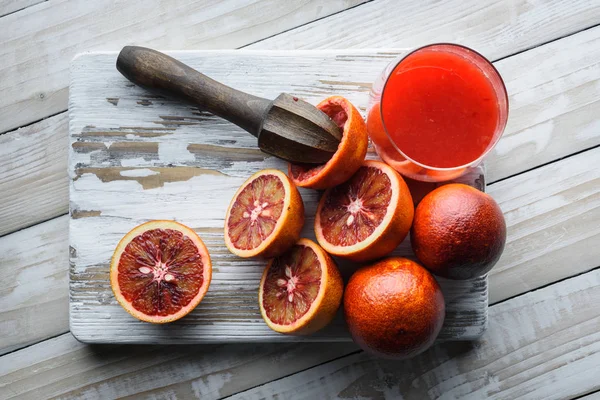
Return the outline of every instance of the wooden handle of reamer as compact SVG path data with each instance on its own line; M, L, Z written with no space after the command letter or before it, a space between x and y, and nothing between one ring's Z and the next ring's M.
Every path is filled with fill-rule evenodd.
M116 64L118 71L133 83L158 93L194 104L202 111L206 111L223 118L237 125L257 137L262 126L262 122L271 106L271 101L236 90L220 83L210 78L181 62L163 53L147 48L135 46L126 46L119 53Z

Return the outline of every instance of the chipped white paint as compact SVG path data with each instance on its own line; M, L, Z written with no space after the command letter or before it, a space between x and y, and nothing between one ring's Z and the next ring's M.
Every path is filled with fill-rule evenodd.
M227 378L231 367L234 376L219 393L210 390L202 399L228 395L348 353L353 347L347 344L264 346L246 358L243 352L260 346L234 346L189 348L165 348L120 346L115 349L97 348L90 350L67 334L9 355L0 362L0 398L44 398L57 395L72 398L111 398L135 394L151 398L193 398L190 379L212 380L205 377L218 367ZM404 39L410 47L422 41L455 40L475 47L491 57L505 56L517 50L531 47L597 23L597 5L592 1L530 1L478 3L476 7L466 3L466 9L455 2L418 2L401 10L410 24L397 24L397 13L381 12L393 4L377 1L369 6L293 30L281 40L276 37L257 44L281 46L369 46L362 34L375 45L396 46ZM540 122L536 115L553 119L556 135L541 153L531 151L532 146L519 148L503 157L491 158L491 181L509 176L597 144L598 45L591 37L597 29L591 29L503 60L499 66L512 94L525 94L518 102L511 96L511 121L521 121L508 128L507 134L521 134ZM465 362L448 362L446 367L411 383L414 388L435 388L417 397L425 398L457 384L479 380L494 388L515 385L536 391L526 396L597 399L599 394L584 395L599 388L590 386L596 382L598 358L577 352L555 358L557 343L538 342L504 350L501 342L483 342L486 349L500 347L501 352L469 351L476 357ZM32 125L33 130L42 125L52 127L47 137L27 145L14 135L0 144L0 148L9 150L8 157L0 157L0 221L17 221L8 232L60 215L68 207L63 161L45 162L53 152L40 151L65 142L66 128L50 119ZM557 227L571 242L554 254L551 243L561 235L554 235L549 242L543 236L544 218L527 219L524 211L518 230L536 232L538 239L515 241L513 257L542 246L551 256L538 263L524 262L505 276L503 285L513 288L515 282L527 281L516 290L524 290L590 269L590 258L599 259L597 240L583 238L598 214L592 209L557 222ZM23 67L38 69L32 74L9 73L10 81L27 88L43 89L27 97L26 112L8 113L3 121L24 117L36 120L55 105L66 103L65 51L77 51L79 43L57 41L47 36L46 47L34 55L62 68L59 74L49 75L45 65L34 60ZM49 296L42 295L32 299L23 299L29 309L18 311L11 324L27 319L35 323L11 332L21 347L36 329L36 341L67 330L65 306L47 309ZM9 58L15 48L28 49L42 30L93 46L90 38L63 34L73 27L70 19L53 0L35 17L38 21L52 14L66 21L47 18L48 25L37 23L21 24L20 28L33 30L22 36L22 43L13 41L4 50ZM44 261L46 270L67 271L66 254L62 254L66 237L66 220L53 220L54 232L44 234L38 246L50 247L58 257ZM364 376L339 397L359 396L361 384L391 394L389 398L400 398L400 385L392 372L375 369L376 381L365 381ZM589 314L591 330L566 330L578 322L560 323L557 330L539 332L538 339L566 338L584 349L598 319ZM27 268L28 251L11 253L21 236L17 233L2 238L1 249L9 249L11 264L0 262L0 267ZM515 355L523 356L494 375L494 365L469 376L465 372L482 362L503 356L513 359ZM582 206L586 200L573 185L555 202L557 206L571 196L569 208ZM97 22L117 33L122 32L109 10L93 16ZM210 46L223 46L221 31L211 29ZM16 187L19 203L34 205L6 209ZM65 287L51 287L41 283L41 293L65 293ZM198 36L175 34L177 48ZM117 35L137 42L150 28L132 34ZM246 38L247 30L224 37L226 41ZM545 87L567 96L571 101L554 101L554 95ZM514 373L517 379L538 374L538 380L506 380ZM27 157L14 158L13 150L27 149ZM103 35L98 42L111 47L114 39ZM26 190L18 188L31 183L29 176L37 176L38 182ZM42 224L25 230L25 235L36 235ZM433 15L443 15L434 27L427 24ZM557 374L542 373L545 360ZM515 181L515 185L505 190L522 193L517 186L527 181ZM520 207L527 211L527 202L534 196L524 196ZM3 1L0 9L7 4L32 2L28 0ZM249 30L257 31L271 24L258 24ZM500 275L491 276L492 292ZM518 200L509 201L516 216ZM319 396L336 395L321 389ZM570 317L575 304L562 315ZM502 290L497 290L496 299L504 298ZM447 350L456 356L458 345ZM523 362L523 357L530 357L535 364ZM136 139L134 134L126 133L127 140ZM59 173L52 173L49 165L56 167ZM110 160L98 163L110 167ZM530 266L537 272L527 275ZM54 54L60 54L58 65ZM56 87L57 78L64 80Z
M126 167L134 167L139 165L145 162L145 159L142 157L137 157L139 158L135 158L125 159L121 160L121 166ZM129 135L126 135L127 139L135 139L134 135L127 134Z
M227 252L223 239L223 221L229 201L241 183L253 172L268 167L286 170L287 164L257 150L255 138L233 125L188 106L162 99L130 84L114 69L115 53L81 55L73 62L72 71L70 125L71 145L70 158L71 194L70 245L72 249L71 266L71 330L78 339L90 342L123 342L168 343L251 341L350 341L341 315L325 330L306 339L273 333L263 322L258 309L257 290L265 261L240 259ZM124 311L114 299L108 281L108 265L116 244L132 227L151 219L175 219L195 229L206 243L213 261L214 274L208 294L198 308L180 322L160 327L138 322ZM259 96L274 98L282 91L303 97L314 104L330 94L342 94L363 110L368 99L362 83L372 81L382 68L397 56L398 52L250 52L209 51L175 53L176 57L216 79ZM478 337L486 327L487 305L487 279L483 277L466 282L441 281L447 302L447 318L440 339L462 340ZM301 189L307 216L303 236L315 239L312 227L319 194L315 191ZM356 266L340 261L343 274L348 277ZM406 242L394 254L412 256Z
M596 27L502 60L496 64L506 82L510 97L510 117L506 131L498 146L487 161L488 169L488 180L492 182L582 150L600 144L600 129L596 111L600 103L597 94L600 87L600 27ZM59 215L67 211L68 205L66 170L66 149L64 145L67 140L66 114L61 114L25 128L32 133L30 141L24 139L22 130L8 133L0 136L0 153L5 149L6 155L0 159L0 219L7 222L0 227L0 232L7 233ZM111 166L110 155L117 152L115 148L94 150L77 155L87 165L93 157L101 159L100 166ZM148 153L138 158L121 158L122 167L143 165L150 166L156 161L158 155ZM528 136L539 137L536 129L543 129L549 122L554 126L553 135L546 146L536 146L536 141ZM222 172L230 176L253 167L253 162L238 161L231 166L222 165ZM124 138L116 136L118 143L145 139L129 129L123 129ZM142 108L134 97L128 99L110 100L122 106ZM214 157L209 148L198 152L198 157ZM511 151L505 151L504 141L511 143L521 143L520 147L510 146ZM275 169L277 163L269 157L262 162ZM190 127L171 125L171 129L177 130ZM570 101L554 101L565 95ZM264 88L270 82L259 82ZM36 206L20 206L25 202ZM168 126L155 124L154 128ZM35 183L30 180L32 176L36 177ZM147 141L152 142L153 138L148 136ZM214 119L215 124L224 123ZM375 157L374 151L368 157Z
M203 378L197 379L191 382L191 386L194 393L197 399L202 399L208 396L213 396L217 397L219 393L225 385L229 385L233 378L233 374L229 373L224 373L220 374L209 375Z
M146 168L142 168L140 169L124 170L120 171L120 175L126 177L145 177L154 175L158 175L161 173Z
M177 142L170 142L167 141L159 143L158 149L158 164L181 163L186 162L195 161L194 155L188 151L188 143L179 141Z
M597 136L600 131L600 120L595 120L585 124L584 124L582 128L577 131L576 135L576 139L581 141L588 140ZM596 85L597 87L597 91L600 92L600 85Z

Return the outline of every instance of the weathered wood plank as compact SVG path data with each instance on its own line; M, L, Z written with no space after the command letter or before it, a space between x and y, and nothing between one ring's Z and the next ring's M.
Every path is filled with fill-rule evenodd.
M578 241L569 244L569 247L560 254L575 254L579 257L584 257L583 263L575 263L575 269L567 268L563 268L560 264L554 263L554 257L543 256L544 252L548 252L551 248L544 248L544 243L534 243L525 236L523 243L529 243L528 246L533 246L539 256L548 261L550 275L546 275L546 269L542 263L538 263L534 261L527 261L524 257L532 247L521 247L518 240L514 243L510 243L507 249L507 254L503 260L508 265L513 265L506 271L503 270L503 263L499 264L493 271L491 278L491 297L492 303L500 299L505 298L504 291L510 292L514 292L513 286L521 288L518 290L528 290L528 288L534 288L552 281L556 279L561 279L573 273L582 272L595 266L587 257L594 257L595 253L585 249L586 251L580 250L585 248L587 241L595 239L594 237L584 240L582 235L586 233L582 231L578 236L579 240L583 240L581 245ZM45 168L42 167L47 159L47 155L40 150L44 147L40 144L39 150L32 151L32 157L27 167L31 166L32 169L28 169L23 174L19 170L13 169L12 163L6 164L7 169L0 174L0 177L18 175L20 178L15 181L13 187L18 187L28 184L25 180L28 175L36 175L45 173ZM571 46L563 48L561 52L568 52L568 58L573 60L572 72L565 75L565 81L570 81L577 82L577 79L568 78L577 71L576 65L582 65L587 58L587 54L594 55L594 42L588 42L588 40L583 40ZM559 57L559 47L555 48L554 56L551 55L547 62L542 63L538 72L522 83L524 85L533 79L536 85L535 76L543 76L547 78L547 82L539 86L533 86L533 88L525 89L518 95L527 98L532 98L527 93L532 90L541 90L542 93L549 92L553 87L553 81L559 77L552 74L552 68L548 65L552 64L553 57ZM523 152L522 158L516 159L502 158L496 163L492 157L489 164L488 173L496 178L507 176L497 171L510 170L513 162L527 162L535 159L535 157L529 157ZM561 134L555 137L553 135L551 142L559 142L563 147L568 148L572 143L580 141L582 137L589 137L597 141L600 133L600 130L589 129L585 135L578 134L579 131L566 131L566 133L571 133L575 135L576 140L571 140L572 135ZM536 237L540 238L543 233L543 225L538 225L545 220L537 216L538 224L530 228L527 222L519 221L519 229L523 229L528 230L534 233L530 238ZM13 150L8 153L26 153L29 145L21 147L18 147L22 141L13 140L5 143L9 149ZM67 139L61 136L62 132L55 131L48 135L53 140L47 143L47 147L54 148ZM579 109L571 110L568 106L563 109L557 111L557 118L569 118L570 123L576 124L578 120L574 117L567 117ZM210 153L220 148L193 148L189 151L196 156L210 156ZM582 90L571 100L576 104L585 104L586 98L585 94L587 90ZM593 212L590 220L587 216L588 212L573 220L574 225L586 224L586 221L593 220ZM13 220L26 219L28 215L31 211L27 209L23 208L14 210L19 213ZM112 153L117 154L124 152L128 149L125 147L113 144L110 146L115 146L113 152L108 152L106 157L110 158ZM524 268L523 273L531 278L531 284L518 283L521 275L520 268ZM551 229L559 229L571 229L568 221L564 221ZM586 31L572 37L582 37L589 33L600 32L597 28ZM0 191L0 204L8 204L6 198L2 196L9 191L5 190ZM518 135L522 135L520 139L522 143L527 143L527 130L519 132ZM511 208L507 208L507 218L512 218L511 215L517 216L517 213L511 205ZM527 274L527 265L535 267L539 274ZM4 242L8 248L17 244L11 240L9 235ZM554 175L550 173L545 175L544 179L548 182L554 182ZM148 148L146 157L151 158L153 153L156 158L157 151ZM595 80L581 86L593 88L598 84ZM521 257L523 261L519 262L517 259L505 258L510 253L517 257ZM26 332L18 330L15 334L16 337L22 336L26 337ZM145 135L151 138L153 135L157 134L155 130L149 130ZM501 193L493 188L496 185L492 185L489 190L503 196L504 190ZM66 317L67 310L63 310L61 314L56 316L59 319ZM550 109L551 103L546 104L542 102L540 108ZM524 207L531 199L527 200L525 195L523 203L519 207ZM44 197L36 197L38 203L43 204ZM106 140L115 141L113 136L106 135ZM498 270L498 284L495 283L495 274ZM47 333L46 337L54 335L55 330ZM519 113L519 109L513 109L512 115ZM530 64L525 70L534 69L534 66ZM53 217L53 214L47 214L44 219ZM4 219L8 218L8 212L2 215ZM577 164L577 158L573 158L573 165ZM66 232L64 232L62 240L66 241ZM28 195L26 192L23 196L25 202ZM173 125L168 125L164 127L173 129ZM516 59L524 55L521 54L512 58ZM541 146L541 155L546 147ZM555 208L551 213L556 213L559 211ZM596 69L600 59L596 59ZM508 179L504 184L508 184L512 180ZM526 180L524 185L525 188L529 184ZM547 188L545 193L552 194ZM66 268L66 261L61 267ZM531 168L536 164L528 164ZM577 250L569 251L570 247ZM25 168L25 167L19 164L19 168ZM66 202L61 206L66 208ZM34 229L30 234L35 235ZM103 141L98 144L104 146ZM564 153L560 156L568 155L568 153ZM556 45L561 45L559 40ZM65 192L62 197L67 197ZM572 49L578 49L581 51L575 51ZM588 114L592 117L592 111ZM127 133L121 136L127 137ZM163 125L157 124L158 128ZM14 140L18 135L12 137ZM63 330L67 329L65 324ZM553 43L547 46L554 46ZM522 120L526 120L525 115ZM163 132L168 132L167 128ZM531 176L529 172L526 176ZM516 187L522 183L517 183ZM507 193L512 192L507 189ZM515 65L519 64L516 60ZM509 242L512 237L509 236ZM40 303L43 304L43 298ZM511 99L513 103L516 101ZM139 147L136 151L140 151ZM560 63L555 63L560 66ZM512 80L509 76L509 81ZM64 224L62 229L65 229ZM509 224L509 229L512 229ZM543 273L538 272L543 270ZM32 311L36 308L32 308Z
M33 5L41 3L46 0L2 0L0 3L0 18L8 14L13 13L17 11L22 10Z
M68 92L68 65L73 56L81 51L106 50L118 50L125 44L147 45L163 49L236 48L359 4L364 0L302 1L251 0L247 1L217 1L201 0L192 2L185 0L162 1L154 0L119 3L118 7L110 0L89 1L85 0L52 0L0 19L0 74L3 78L0 82L0 133L19 127L66 109Z
M75 214L71 224L73 255L71 327L77 337L90 341L107 341L117 336L109 331L113 328L122 341L159 343L169 338L173 341L237 341L242 336L247 340L291 340L268 331L260 320L256 306L256 286L264 263L232 258L223 246L220 229L228 200L248 174L266 167L285 168L285 164L256 152L254 138L216 118L161 98L148 99L145 91L130 85L113 70L114 54L93 54L78 59L73 66L71 126L72 143L71 168L72 179L71 204ZM212 292L189 320L198 324L187 329L185 335L173 335L180 329L179 325L159 330L147 325L136 324L137 333L128 326L129 316L121 311L113 300L107 282L107 264L114 246L125 232L142 221L162 218L177 218L199 230L205 239L211 253L219 255L219 267ZM365 94L355 91L364 76L368 82L395 54L388 52L344 54L325 52L300 52L284 53L196 52L178 53L176 57L216 78L243 90L260 90L259 95L273 98L282 90L314 102L327 95L331 82L344 82L342 93L363 110L367 99ZM512 274L524 263L531 265L530 279L548 282L565 277L562 271L547 271L543 274L536 273L548 259L573 257L560 251L560 246L547 246L539 252L543 257L522 249L546 243L550 225L560 241L565 230L573 231L573 223L587 227L569 242L575 251L596 240L600 231L596 226L599 191L593 187L600 173L593 160L597 155L595 150L576 158L580 163L575 165L569 160L541 170L540 176L523 175L498 186L499 193L522 179L529 179L523 187L528 198L539 199L542 194L553 195L571 189L577 199L583 197L581 204L568 201L548 202L524 216L520 212L515 213L515 239L519 244L510 264L499 271L501 277ZM314 336L310 340L342 340L343 321L339 318L328 330ZM531 289L529 282L515 285L513 279L502 279L509 284L500 285L500 293L508 292L507 296ZM303 191L308 216L313 215L318 196L314 191ZM519 219L536 220L538 230L521 232L518 225ZM593 256L585 252L577 258L588 269L596 266ZM189 203L190 199L202 199L203 213L198 213ZM548 175L563 181L561 185L548 185ZM303 235L312 237L310 216ZM241 307L225 307L222 298L228 299ZM343 68L340 64L350 59L352 63ZM400 254L409 254L405 246L399 250ZM553 225L548 223L547 214L552 214ZM505 256L513 249L510 240ZM456 320L447 319L449 328ZM219 147L230 151L215 152ZM119 150L111 151L116 142ZM260 61L269 58L269 65ZM298 72L288 74L292 67ZM232 289L237 294L231 299Z
M68 212L68 180L66 167L68 155L68 119L65 112L32 125L0 136L0 221L0 236Z
M64 332L68 329L68 258L66 245L68 228L68 217L64 216L0 238L0 276L4 277L0 282L0 355L8 352Z
M107 6L109 0L86 2L85 13L75 4L62 8L57 0L40 6L36 13L24 11L19 19L0 21L7 38L0 37L0 57L6 60L17 49L24 49L28 61L26 65L13 60L0 71L5 78L0 88L8 100L0 101L0 133L64 110L67 99L67 62L78 51L119 49L135 33L135 44L145 44L164 49L239 47L357 4L357 0L302 3L267 1L240 7L228 2L213 4L201 1L186 7L171 3L145 2L142 11L136 3L115 8ZM256 44L256 48L284 48L409 47L435 41L454 41L473 46L492 58L500 58L585 28L597 24L600 13L593 0L580 1L574 4L569 1L539 2L533 4L524 0L513 2L485 1L418 2L408 5L386 0L373 2L285 33ZM41 46L33 38L41 35L47 35ZM398 17L411 23L398 23ZM160 30L153 29L157 24L165 28ZM78 35L69 34L77 29Z
M436 398L503 399L512 398L559 399L571 398L600 389L600 333L597 328L600 323L600 270L596 270L554 285L507 301L490 308L490 328L480 342L439 344L423 354L405 362L378 360L362 352L342 358L235 395L232 399L259 398L306 399L321 398L391 398L417 399Z
M596 391L596 392L591 393L580 398L583 400L600 400L600 391Z
M307 344L253 344L162 346L88 346L78 342L68 333L2 357L0 364L0 398L7 400L13 398L37 400L43 398L63 398L87 400L127 397L197 399L205 400L221 398L251 387L258 382L274 379L334 358L340 354L347 354L357 349L353 343Z
M499 263L490 274L490 298L493 303L564 278L596 267L600 258L600 249L595 245L600 239L598 231L598 166L592 162L600 158L600 149L594 149L490 186L489 191L499 202L506 215L509 233L506 251ZM22 276L37 259L34 254L29 258L23 238L40 238L41 242L36 247L41 253L50 255L48 263L40 263L50 273L38 276L46 283L42 287L38 281L32 282L38 292L33 299L27 295L12 297L16 289L4 289L0 291L0 304L10 304L2 309L1 320L8 320L7 315L14 315L15 321L5 328L7 346L21 347L33 341L30 328L34 324L39 340L68 330L67 285L68 259L64 245L67 241L68 220L65 216L40 225L0 238L0 247L5 255L0 266L14 276ZM35 322L46 317L57 321L56 325L50 324L35 325ZM565 246L549 245L565 232L569 232L563 238ZM60 276L64 277L58 281L47 281L44 276ZM30 290L18 289L22 293L30 293ZM28 282L18 279L19 286ZM24 307L26 312L16 311ZM10 326L18 327L10 330Z
M268 344L212 346L85 346L75 341L69 333L5 356L0 364L0 397L32 399L55 396L78 399L95 399L137 395L155 398L193 398L210 399L229 395L329 360L334 361L241 393L237 398L261 398L279 394L281 398L330 398L334 397L401 398L438 398L444 393L448 397L486 398L486 394L493 397L565 398L592 392L600 387L597 378L600 361L600 338L596 328L600 322L600 271L598 270L490 307L491 327L480 342L441 344L409 362L376 361L363 353L357 353L354 344Z
M70 193L71 299L70 330L79 340L96 343L176 343L278 341L350 341L341 315L325 329L309 337L285 336L272 331L263 322L258 309L257 291L265 260L243 260L229 253L223 242L224 217L231 197L247 177L255 171L270 167L287 171L287 163L259 152L256 148L256 139L235 126L189 107L154 96L128 82L114 68L116 53L86 54L73 61L69 118L72 147L69 168L72 181ZM183 321L159 327L138 322L125 312L114 299L108 280L108 264L116 243L131 228L148 219L176 219L196 229L208 247L213 263L213 276L210 289L202 303ZM359 90L363 78L369 82L396 54L365 51L349 55L336 52L208 52L175 52L176 58L228 85L267 98L275 98L282 90L315 103L332 92L331 82L345 82L346 89L337 89L359 107L365 108L367 100L366 92ZM469 340L480 336L486 327L487 309L487 279L482 277L465 282L443 280L441 284L446 300L447 315L439 340ZM308 220L302 235L314 239L313 220L319 196L317 191L301 190ZM355 265L348 264L341 267L347 276L355 269ZM411 254L409 247L404 245L397 253L405 255Z
M110 362L103 357L98 356L95 348L80 347L68 334L69 340L64 347L56 347L55 342L49 341L15 353L16 360L22 360L22 364L16 364L12 359L3 358L0 365L11 366L17 369L26 371L27 378L1 371L0 375L8 374L5 379L13 382L8 388L17 392L33 390L31 398L49 388L53 390L76 391L84 384L75 377L73 382L68 379L72 371L77 371L83 374L82 381L91 383L86 393L98 393L98 397L107 390L116 385L116 391L123 387L117 384L123 377L117 378L125 373L127 383L132 385L134 391L144 392L155 387L163 387L158 393L189 393L185 388L193 383L193 379L189 382L176 384L168 380L159 380L156 386L148 384L159 378L146 379L148 374L147 363L149 357L158 357L159 361L153 368L161 373L171 371L175 374L185 374L185 369L197 364L198 353L191 352L191 359L160 367L163 358L178 348L169 348L162 350L139 348L140 352L134 349L129 350L119 347L112 356L107 356ZM505 187L501 192L492 190L493 196L500 195L499 200L502 208L506 211L509 225L509 246L505 255L496 269L503 270L503 264L515 264L519 261L510 258L531 252L543 258L545 251L552 253L553 248L543 241L535 243L511 239L514 223L527 232L543 232L546 220L535 216L548 204L546 198L550 195L552 188L550 183L546 188L540 187L540 183L554 181L556 174L553 164L526 173L518 177L511 178L501 183L514 182L511 187ZM297 371L307 367L314 363L324 361L351 353L355 348L351 345L328 344L321 346L310 346L300 345L300 352L291 354L288 350L261 358L265 364L259 363L256 369L247 366L238 369L246 378L242 382L249 385L267 381L290 374L294 369L286 369L281 375L277 375L275 370L298 365ZM16 314L20 319L27 315L33 323L48 315L61 321L62 332L68 330L66 297L60 310L48 312L46 296L57 293L63 296L67 294L67 282L64 278L57 287L49 283L41 289L45 291L31 300L29 296L19 296L18 307L26 298L30 307L29 312ZM531 265L539 269L537 277L548 277L557 279L588 270L592 264L583 264L579 262L566 263L559 257L548 257L546 265L541 266L534 263L525 262L516 269L528 279L533 275L526 272ZM43 252L50 255L63 250L67 239L67 218L60 218L47 223L54 223L53 232L46 240L55 239ZM509 274L504 277L493 270L490 279L492 301L503 300L502 293L497 290L498 284L509 289L513 284L522 287L520 274ZM569 233L576 239L587 233L586 220L598 215L592 210L566 222L576 228ZM591 262L597 261L600 257L598 246L590 246L584 251L569 240L562 252L573 255L577 261L580 253L585 253L589 255ZM569 170L577 179L588 176L590 182L595 182L588 172L577 173L572 169L585 164L583 157L587 156L586 152L555 164L559 165L572 160ZM63 375L42 375L36 378L37 366L49 366L42 371L63 365L73 363L72 369L67 370ZM577 187L586 187L585 183L579 181L560 194L568 199L579 198L580 208L586 203ZM53 260L47 267L57 271L54 275L67 274L66 255L63 259ZM42 237L41 224L22 231L26 238ZM9 249L22 240L11 239L17 233L0 239L0 248ZM232 379L224 387L229 392L221 392L221 395L230 394L238 390L244 390L245 386L234 386L240 379ZM15 338L27 337L27 330L16 330L12 337L5 338L15 344ZM238 346L225 346L223 352L236 354L240 351ZM515 217L520 214L524 219L533 208L537 210L530 222ZM525 291L552 281L548 280L535 280L535 284L527 286ZM338 354L327 353L327 359L318 357L333 347L339 350ZM197 381L207 384L216 378L202 378L198 375ZM19 276L23 268L27 268L27 263L23 263L24 267L15 270L11 268L11 273ZM492 322L488 335L502 327ZM600 150L595 148L589 158L598 159ZM248 375L250 370L260 370L261 377ZM269 369L268 364L277 359L277 368ZM297 353L306 357L305 364L299 362ZM4 296L5 290L1 290L3 295L0 299L0 305L7 302ZM288 360L293 359L295 363L282 363L283 359ZM64 348L71 348L73 352L62 353ZM198 349L212 349L212 346L203 346ZM541 174L538 179L532 180L535 174ZM133 393L124 389L122 395ZM483 343L488 343L487 334L483 339ZM22 321L18 321L19 326L27 326ZM581 305L594 304L588 300ZM496 344L490 341L489 345L492 349ZM189 352L189 346L185 346L185 352ZM500 184L490 186L491 190ZM529 195L522 192L529 189ZM544 333L540 332L539 337L544 337ZM552 290L551 286L542 290ZM207 360L205 365L213 364ZM11 247L3 245L9 242ZM12 265L2 262L0 265ZM511 332L505 332L509 338ZM221 352L217 358L223 358ZM198 350L201 354L206 350ZM55 374L62 369L57 368ZM3 313L2 320L6 319ZM557 229L562 229L560 224ZM8 242L2 241L9 238ZM519 315L515 310L514 315ZM23 281L18 282L23 285Z
M372 2L337 15L299 27L251 45L254 49L308 49L393 48L414 47L437 42L457 42L476 49L493 61L596 25L600 22L600 8L595 0L572 1L566 0L531 2L526 0L504 1L480 1L476 0L439 2L431 0L407 3L390 0Z
M595 111L600 101L594 94L600 84L600 28L594 28L495 63L503 75L509 91L511 108L508 126L503 138L487 162L489 181L494 181L600 144L600 131ZM27 154L19 159L25 162L15 163L4 157L0 161L0 185L4 185L6 190L0 190L0 217L12 221L10 229L15 230L63 214L68 206L66 188L64 184L66 177L66 164L53 164L51 170L62 171L63 177L48 180L47 158L59 156L41 150L46 147L57 148L68 140L63 116L57 119L61 123L49 125L44 121L27 128L30 132L44 131L46 141L21 141L19 132L10 132L0 137L1 152ZM158 158L156 147L152 147L153 137L161 132L146 133L148 144L146 148L134 148L132 143L123 144L121 139L127 139L127 133L110 132L103 136L108 141L115 141L109 149L99 142L95 148L97 156L108 157L129 151L144 151L144 158ZM12 201L4 196L21 186L26 186L30 176L36 176L44 181L43 190L20 191L21 201L44 206L35 208L34 219L30 208L13 207L5 209ZM197 157L215 156L226 157L226 147L194 147L188 150ZM177 120L161 121L166 125L156 124L157 128L178 129ZM142 103L151 108L151 98ZM3 232L10 232L9 225L5 225ZM53 193L52 198L46 198L46 193ZM7 181L2 177L16 176ZM60 153L67 151L63 146Z
M600 103L598 95L600 88L600 26L494 63L504 78L510 98L510 113L505 133L487 162L489 182L507 177L574 153L600 144L600 120L596 111Z
M507 221L508 233L505 250L498 264L490 273L491 286L489 299L494 302L535 289L546 284L583 272L600 265L600 259L597 247L600 241L600 147L593 149L490 186L487 190L499 203Z

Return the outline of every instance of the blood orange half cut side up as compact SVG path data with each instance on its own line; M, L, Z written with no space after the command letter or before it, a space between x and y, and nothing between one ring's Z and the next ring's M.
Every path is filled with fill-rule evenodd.
M212 275L212 267L209 254L203 242L193 230L175 221L156 220L138 226L125 235L118 245L111 260L110 279L112 290L117 300L125 310L133 316L143 321L155 323L165 323L174 321L186 315L198 305L206 293L210 284Z
M414 207L408 187L400 175L391 167L381 161L365 161L362 166L347 182L327 190L320 200L315 218L315 232L318 242L328 253L355 261L365 261L377 259L393 251L406 237L411 226L414 214Z
M295 185L283 172L273 169L266 169L253 174L238 190L231 201L225 219L224 236L226 245L232 253L241 257L258 257L269 258L278 256L291 247L299 238L304 222L304 206L300 195Z
M297 186L315 189L326 189L342 183L349 179L360 167L366 156L368 144L368 138L366 125L359 111L346 99L340 96L332 96L319 103L317 107L331 118L338 126L342 132L342 138L337 150L333 156L327 163L316 166L305 164L289 164L288 174Z
M338 269L331 257L319 246L314 242L308 239L300 239L291 249L281 256L270 261L263 274L259 289L259 305L262 317L270 328L277 332L288 334L303 335L314 333L329 324L334 317L341 303L343 292L343 281Z

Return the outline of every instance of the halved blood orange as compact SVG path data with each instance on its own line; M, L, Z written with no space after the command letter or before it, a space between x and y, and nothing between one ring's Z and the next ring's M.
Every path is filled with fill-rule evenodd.
M225 218L224 236L226 245L232 253L241 257L258 257L269 258L278 256L291 247L299 238L304 222L304 206L300 195L295 185L283 172L273 169L268 169L257 172L253 175L238 189L231 202Z
M333 156L327 163L316 166L305 164L289 164L288 174L297 186L315 189L326 189L342 183L349 179L360 167L366 156L368 144L368 138L366 125L359 111L346 99L340 96L332 96L319 103L317 107L331 118L339 127L342 132L342 138L337 150Z
M174 321L186 315L198 305L206 293L210 284L212 275L212 267L209 254L203 242L193 230L175 221L157 220L137 226L124 236L118 245L111 260L110 279L112 290L117 300L125 310L133 316L143 321L155 323L165 323Z
M360 169L347 182L326 191L320 200L315 218L315 232L318 242L328 253L355 261L374 260L391 252L404 240L411 226L414 214L414 207L408 187L400 175L391 167L380 161L365 161Z
M291 249L281 256L270 261L263 274L259 289L259 305L262 317L270 328L281 333L299 335L304 335L316 332L329 324L334 317L341 303L343 292L343 280L333 260L319 245L308 239L300 239Z

